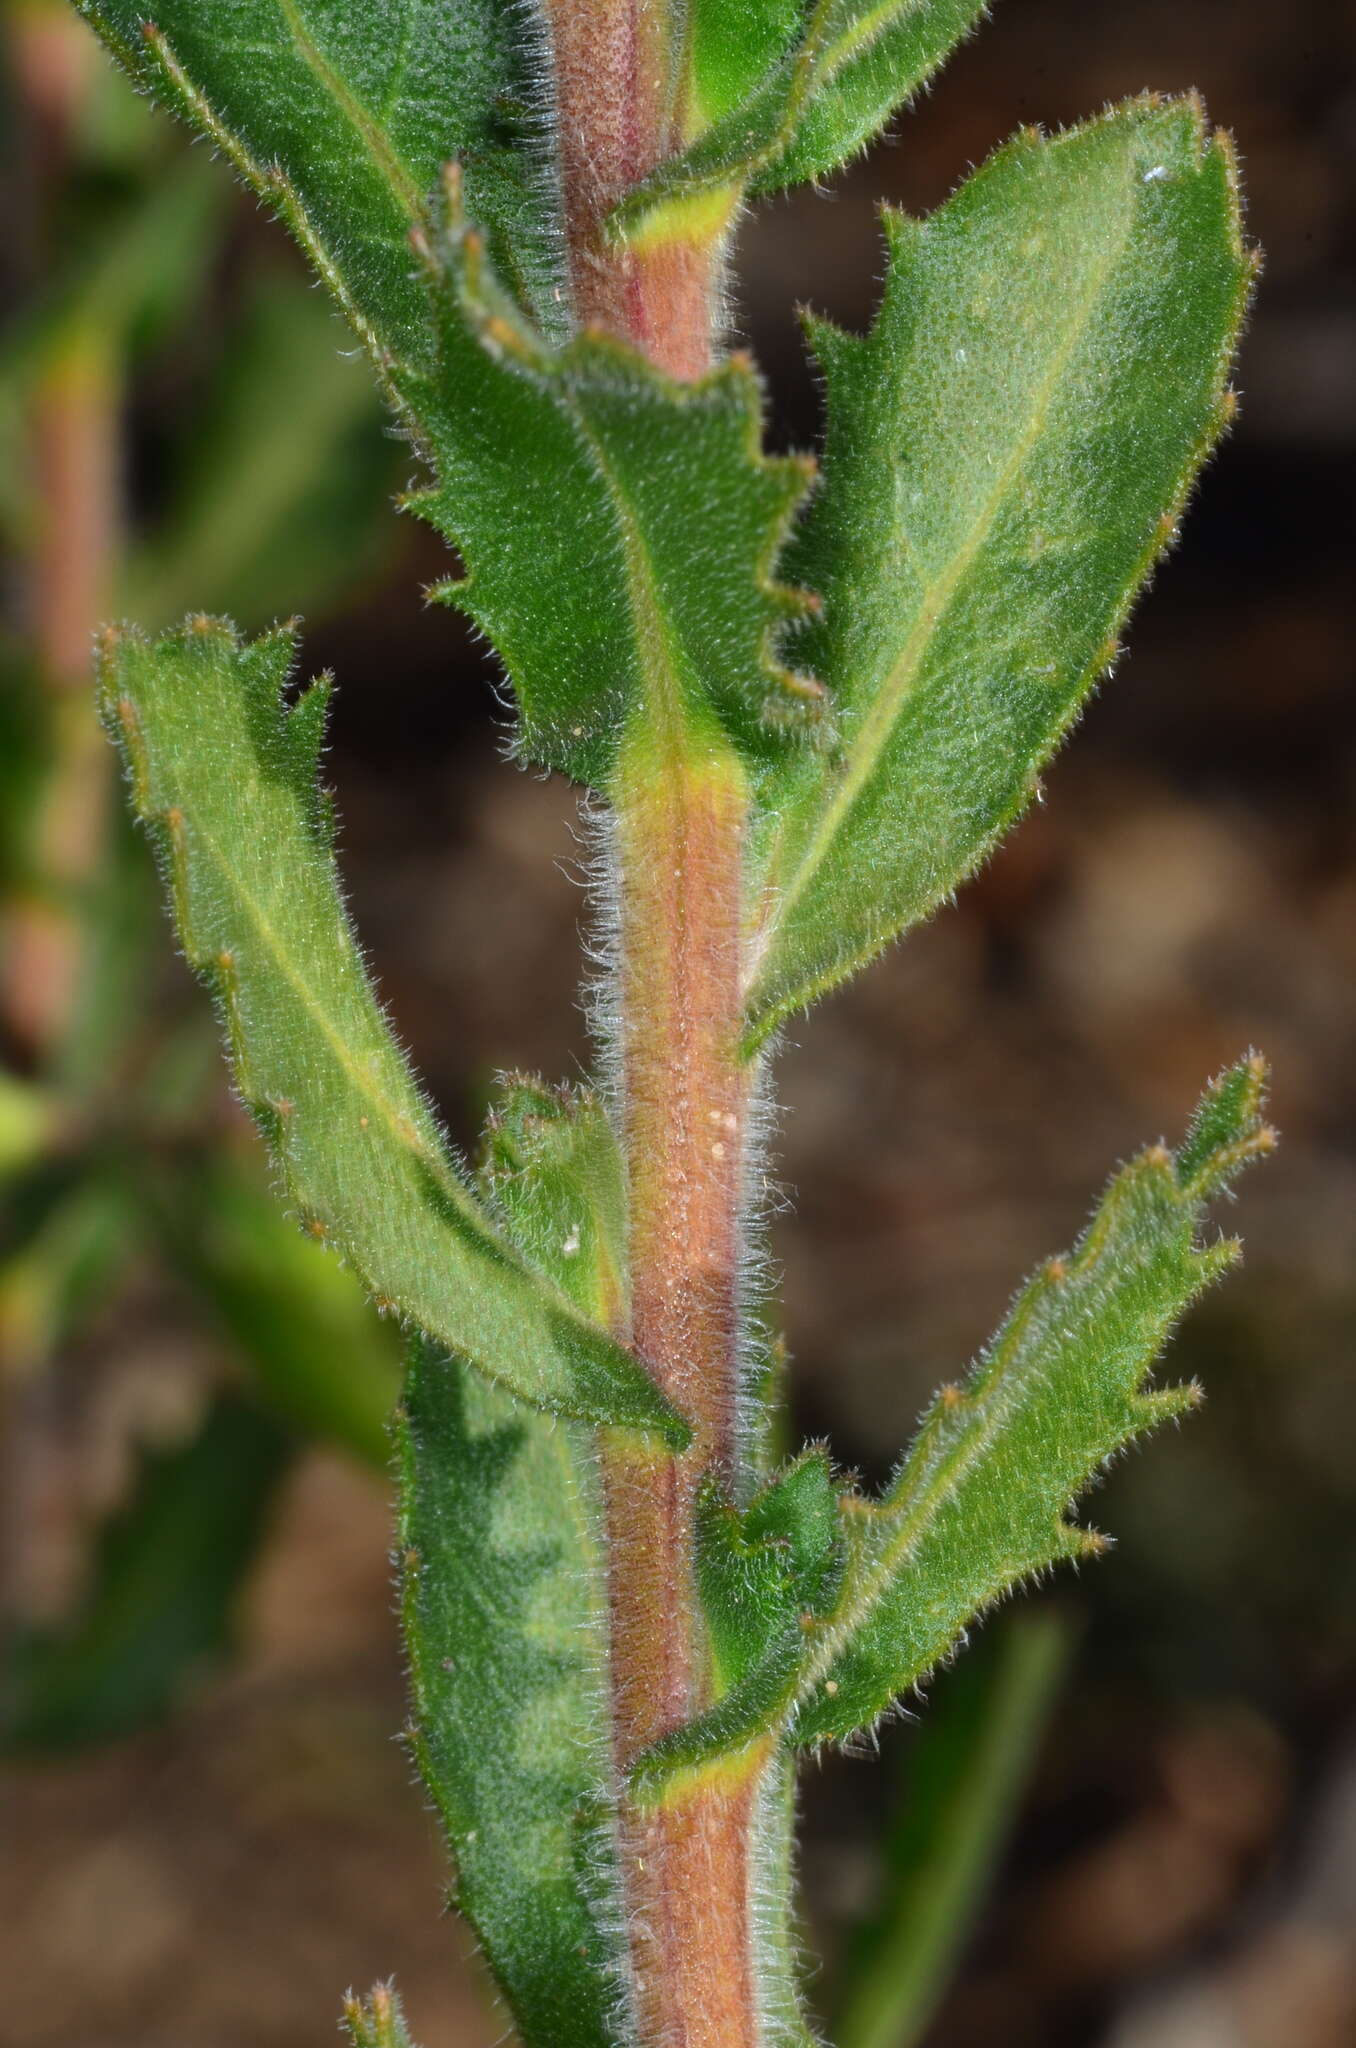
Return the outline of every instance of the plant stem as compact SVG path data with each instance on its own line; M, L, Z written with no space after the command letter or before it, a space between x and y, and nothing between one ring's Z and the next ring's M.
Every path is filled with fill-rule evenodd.
M711 1702L711 1675L694 1574L694 1502L705 1471L734 1475L740 1329L740 1256L748 1077L738 1058L743 910L742 870L748 799L745 774L726 741L693 733L676 694L660 690L616 780L621 1109L631 1200L631 1343L697 1431L691 1450L678 1459L612 1436L603 1450L609 1536L614 1753L621 1781L642 1749ZM670 375L691 380L710 368L721 237L709 233L628 252L609 244L602 224L618 198L681 140L680 10L645 0L548 0L557 76L561 155L576 318L623 336ZM760 1773L752 1769L690 1790L648 1814L621 1803L621 1847L638 2042L651 2048L754 2048L758 2032L750 1857Z
M747 801L743 772L731 754L694 754L677 744L626 763L618 780L617 860L620 894L620 1030L624 1137L630 1166L632 1342L666 1392L695 1424L695 1442L679 1459L613 1439L604 1458L610 1548L615 1752L624 1776L640 1750L711 1702L710 1671L693 1570L696 1489L711 1468L734 1476L740 1328L740 1279L747 1078L737 1059L742 927L742 857ZM753 2048L757 2005L751 1918L750 1843L759 1776L752 1770L700 1784L645 1815L623 1807L622 1844L640 2042L695 2048Z
M575 315L580 326L600 325L642 349L656 365L677 378L693 379L710 367L720 237L703 232L632 252L609 243L603 224L618 199L682 141L683 97L676 58L686 9L676 0L546 0L555 64L560 155Z
M84 938L71 903L97 865L105 829L109 780L107 750L87 706L90 638L106 601L119 542L119 417L123 377L121 341L79 315L63 326L49 346L30 403L30 455L37 516L28 574L31 639L51 709L52 766L33 826L32 867L42 893L9 907L1 1001L6 1025L26 1055L42 1066L59 1043L76 997ZM19 8L7 25L9 53L25 117L34 202L34 258L51 253L59 193L74 152L73 136L87 97L97 55L82 25L64 9Z

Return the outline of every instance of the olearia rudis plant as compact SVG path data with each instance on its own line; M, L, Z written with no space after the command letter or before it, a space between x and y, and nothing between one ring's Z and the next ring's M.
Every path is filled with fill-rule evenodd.
M1177 1153L1155 1144L1115 1175L1080 1242L1029 1280L989 1349L934 1401L882 1498L861 1495L817 1445L778 1463L779 1338L762 1238L771 1063L780 1026L937 908L993 848L1100 675L1231 406L1227 372L1250 282L1231 152L1192 99L1137 98L1068 133L1021 132L926 221L886 213L887 280L869 334L806 322L828 401L821 461L765 455L757 373L720 343L730 238L750 200L831 171L875 134L979 19L970 0L159 0L81 0L81 10L136 79L210 138L292 229L360 336L422 471L405 504L445 534L463 570L437 591L483 630L512 685L518 758L585 787L596 837L595 1085L506 1079L474 1170L451 1155L372 990L342 903L319 764L329 683L293 694L294 626L243 645L226 622L199 616L154 644L127 628L103 636L101 701L170 887L184 949L216 995L237 1075L294 1211L411 1330L409 1377L399 1415L400 1551L415 1756L454 1849L457 1895L529 2048L770 2048L813 2038L799 1998L789 1872L796 1756L870 1729L1016 1584L1104 1543L1071 1516L1074 1499L1131 1438L1194 1405L1197 1389L1145 1384L1173 1321L1237 1255L1233 1240L1202 1241L1205 1205L1269 1139L1255 1057L1210 1084ZM386 1991L347 2014L358 2044L404 2041L399 2007Z

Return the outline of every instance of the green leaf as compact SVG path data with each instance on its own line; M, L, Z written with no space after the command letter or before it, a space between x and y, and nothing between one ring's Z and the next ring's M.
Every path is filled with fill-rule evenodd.
M853 157L927 81L985 13L984 0L817 0L806 20L804 38L755 82L748 75L753 48L770 49L779 9L754 43L730 38L724 63L705 56L707 45L698 41L695 55L717 81L712 103L723 115L687 149L659 166L615 211L611 225L619 238L664 237L668 208L678 217L685 206L708 198L734 205L743 191L770 192L823 175ZM733 82L748 79L746 99L730 104Z
M836 1501L828 1458L821 1450L806 1451L762 1490L742 1516L710 1482L699 1501L697 1579L710 1633L717 1694L724 1694L769 1662L796 1664L803 1645L802 1623L807 1615L823 1613L832 1599L841 1562Z
M522 715L521 750L534 760L596 785L606 783L627 718L655 718L672 702L700 725L718 717L748 752L766 757L818 698L776 660L776 636L787 619L804 614L806 598L771 581L774 564L812 470L803 460L767 458L761 451L761 391L749 362L737 357L697 384L675 384L620 342L590 333L553 352L519 319L488 267L480 235L465 224L457 181L451 179L447 218L427 258L440 348L434 375L397 377L398 391L426 438L437 483L406 501L453 542L469 574L439 591L484 629L505 663Z
M449 1355L418 1342L412 1353L399 1439L401 1445L403 1614L412 1693L412 1742L419 1769L448 1833L458 1869L452 1900L472 1923L524 2039L564 2048L611 2048L620 1973L614 1904L609 1910L608 1730L600 1683L606 1656L606 1601L596 1472L581 1431L534 1417Z
M942 1390L899 1476L882 1504L854 1503L845 1518L849 1549L842 1594L820 1650L807 1664L795 1718L796 1740L815 1742L866 1725L932 1668L968 1622L1014 1586L1058 1560L1099 1555L1106 1540L1066 1520L1067 1506L1123 1447L1150 1428L1197 1405L1195 1385L1146 1392L1143 1381L1179 1317L1204 1288L1237 1261L1238 1242L1225 1238L1203 1250L1197 1242L1206 1201L1221 1191L1249 1159L1271 1149L1275 1136L1262 1120L1266 1075L1262 1061L1252 1057L1211 1084L1178 1159L1157 1144L1119 1171L1077 1247L1038 1271L1019 1295L1005 1327L961 1387Z
M558 211L540 126L513 109L543 103L542 50L511 0L405 0L396 24L389 9L354 0L160 0L148 20L145 0L77 0L81 11L136 80L218 145L261 197L285 219L379 361L389 356L417 361L426 351L426 319L407 244L445 160L463 161L478 216L487 222L507 273L543 322L560 324Z
M456 1903L474 1925L525 2041L557 2048L613 2048L620 2042L623 1918L612 1864L610 1734L601 1679L607 1656L607 1598L597 1466L584 1432L528 1414L449 1357L418 1344L413 1352L401 1420L403 1608L413 1696L414 1745L422 1775L447 1828L457 1863ZM593 1308L610 1298L616 1283L613 1246L621 1179L617 1150L597 1099L515 1078L488 1130L483 1185L523 1245L547 1258L555 1277Z
M691 0L688 31L690 40L688 129L699 133L742 104L762 82L764 75L783 57L794 40L802 18L802 0Z
M1144 1381L1177 1319L1198 1293L1237 1259L1236 1241L1197 1246L1205 1205L1251 1157L1271 1149L1273 1134L1261 1121L1266 1068L1255 1056L1210 1085L1179 1158L1156 1144L1116 1175L1085 1234L1071 1253L1048 1263L1019 1294L1007 1324L961 1387L945 1387L934 1401L897 1479L879 1503L848 1494L840 1501L845 1558L839 1587L828 1613L808 1620L801 1655L789 1668L779 1644L708 1713L653 1747L635 1768L638 1797L660 1799L669 1781L782 1731L800 1747L843 1738L871 1724L943 1659L971 1622L1019 1584L1059 1560L1096 1556L1106 1540L1066 1519L1070 1504L1131 1439L1197 1404L1198 1387L1145 1391Z
M625 1322L628 1311L628 1224L625 1162L602 1100L592 1090L550 1086L533 1077L513 1073L502 1078L495 1106L487 1122L480 1164L480 1186L522 1253L552 1277L582 1313L605 1326Z
M997 1626L952 1670L942 1675L918 1728L909 1737L906 1781L900 1788L885 1848L885 1867L878 1908L848 1950L840 2013L832 2032L837 2048L918 2048L969 1940L1016 1817L1035 1754L1069 1658L1069 1629L1058 1612L1038 1608Z
M783 144L754 175L754 192L772 192L825 175L856 155L884 128L899 107L914 98L986 16L989 0L829 0L823 54L816 60L814 85Z
M580 1418L660 1431L678 1443L687 1433L642 1368L514 1251L459 1175L375 998L343 907L317 772L328 686L317 683L288 710L283 701L295 640L287 627L246 646L223 623L199 618L153 645L132 631L107 633L101 653L101 708L129 768L135 810L152 837L171 891L184 951L215 993L229 1037L239 1088L267 1137L283 1181L307 1231L341 1252L378 1300L532 1404Z
M349 2036L353 2048L415 2048L407 2029L401 2002L390 1985L378 1985L367 1998L359 1998L350 1993L344 2000L343 2025Z
M891 261L884 306L865 340L819 325L812 331L829 390L825 477L791 566L822 595L825 610L794 650L829 688L838 724L826 761L795 760L767 798L767 886L775 905L759 943L749 1007L751 1040L864 963L948 896L1031 799L1038 773L1110 660L1134 597L1171 536L1193 478L1228 414L1225 380L1251 272L1240 238L1233 161L1223 139L1206 140L1198 103L1143 100L1053 140L1028 132L1007 146L926 223L887 216Z
M132 1498L101 1530L89 1593L68 1627L21 1642L10 1682L7 1740L16 1747L47 1748L110 1739L166 1712L195 1670L229 1645L233 1609L244 1574L256 1554L276 1492L291 1457L291 1439L271 1420L232 1396L220 1397L199 1433L183 1446L145 1455Z

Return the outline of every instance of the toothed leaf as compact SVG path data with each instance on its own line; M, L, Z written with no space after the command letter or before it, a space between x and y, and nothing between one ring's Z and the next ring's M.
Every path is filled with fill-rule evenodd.
M295 643L286 629L245 645L221 622L199 620L153 644L130 632L106 635L101 664L102 711L130 770L134 806L160 854L185 953L216 994L228 1033L238 1085L268 1137L285 1186L306 1227L351 1262L377 1298L531 1404L579 1417L685 1434L643 1370L515 1251L462 1180L375 997L345 912L314 792L321 728L305 697L290 711L282 701Z
M744 24L726 28L724 44L702 36L700 11L694 57L698 107L720 116L688 149L659 166L618 208L612 224L620 237L664 237L667 208L679 219L685 204L722 195L732 207L746 188L766 193L822 176L852 158L926 82L985 12L984 0L820 0L807 11L804 36L792 45L782 29L784 10L760 8L751 34ZM752 65L760 53L771 67L757 78ZM735 84L744 83L747 96L734 103ZM718 22L726 10L704 1Z
M837 726L827 760L794 760L768 799L767 880L775 896L748 1011L755 1040L932 911L975 866L1029 801L1042 766L1110 659L1133 599L1165 543L1224 415L1224 385L1248 278L1229 153L1207 139L1195 104L1140 101L1053 141L1026 134L1007 146L927 222L889 218L890 270L882 312L865 340L819 326L813 336L829 389L825 476L791 565L823 597L823 616L798 639L794 655L828 686Z
M401 1419L403 1605L413 1696L415 1749L422 1774L446 1827L457 1864L456 1902L473 1923L525 2039L574 2048L618 2048L615 2010L622 1963L616 1945L623 1917L611 1858L608 1721L603 1700L607 1609L596 1461L583 1431L526 1413L450 1357L416 1346ZM620 1175L615 1143L598 1102L515 1078L489 1126L481 1183L524 1250L543 1257L554 1277L595 1313L613 1298Z
M397 10L365 0L212 0L77 0L80 10L136 81L221 147L258 193L286 219L376 355L422 360L427 352L427 318L407 246L410 227L425 218L428 196L446 160L462 160L478 217L487 224L508 274L542 321L560 323L557 207L539 136L510 106L545 103L544 55L513 0L406 0Z
M409 502L457 547L469 574L443 593L482 627L504 660L522 716L521 752L595 786L606 782L624 724L657 717L670 706L698 726L718 718L747 752L762 757L813 701L776 659L775 633L805 602L772 582L774 563L810 474L802 461L768 458L761 452L761 391L749 365L735 359L696 385L673 384L620 342L589 334L551 352L517 318L486 266L478 235L463 224L453 186L448 221L431 258L440 354L436 376L400 378L401 393L426 434L437 484Z
M1177 1319L1202 1288L1232 1261L1236 1246L1198 1247L1204 1202L1272 1140L1261 1119L1265 1074L1253 1058L1212 1085L1179 1158L1157 1145L1116 1174L1079 1245L1038 1272L1020 1293L1005 1326L960 1387L946 1388L934 1401L895 1482L880 1502L848 1496L842 1504L843 1567L836 1595L823 1616L811 1616L795 1663L775 1639L760 1663L707 1714L651 1749L635 1768L639 1796L656 1799L673 1779L781 1732L799 1746L844 1737L871 1724L943 1659L973 1620L1018 1585L1059 1560L1096 1554L1102 1541L1066 1519L1072 1502L1127 1442L1196 1402L1195 1387L1146 1392L1145 1379ZM1209 1123L1209 1149L1197 1138Z

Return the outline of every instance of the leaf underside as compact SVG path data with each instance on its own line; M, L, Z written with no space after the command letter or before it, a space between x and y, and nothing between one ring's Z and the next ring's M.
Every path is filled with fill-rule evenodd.
M542 1275L531 1271L463 1181L375 998L341 900L326 801L316 783L328 688L316 683L288 710L283 700L295 643L286 627L245 646L223 622L199 619L152 645L133 632L108 632L101 656L101 709L128 765L134 806L153 840L169 887L185 954L213 991L225 1022L239 1089L263 1131L302 1225L352 1263L375 1298L532 1404L585 1419L661 1430L680 1443L686 1433L645 1372Z
M1087 1230L1070 1253L1043 1266L1021 1292L1003 1329L961 1385L942 1389L924 1418L916 1441L884 1498L873 1502L849 1492L842 1497L831 1599L802 1594L777 1611L765 1596L749 1594L744 1625L751 1666L709 1713L654 1747L636 1767L639 1796L656 1800L674 1780L775 1736L808 1747L868 1728L947 1654L974 1619L1019 1585L1058 1561L1097 1555L1105 1540L1067 1519L1071 1503L1131 1440L1197 1403L1196 1386L1146 1391L1146 1377L1183 1310L1238 1254L1234 1240L1198 1244L1205 1204L1274 1139L1261 1117L1266 1070L1252 1057L1211 1084L1177 1157L1158 1144L1116 1174ZM720 1611L717 1638L728 1638L734 1624L728 1601Z
M605 1789L608 1726L599 1683L606 1657L604 1581L596 1502L597 1477L583 1432L528 1413L448 1353L417 1343L412 1355L400 1422L402 1611L410 1674L413 1753L446 1829L457 1867L452 1901L474 1926L525 2039L572 2048L608 2048L622 1968L600 1908L611 1850Z
M608 1720L600 1676L606 1665L606 1587L596 1461L586 1432L527 1413L454 1359L421 1344L415 1346L397 1429L400 1449L403 1618L410 1663L415 1756L449 1836L457 1867L456 1903L474 1925L525 2039L572 2048L613 2048L624 2036L620 2014L624 1966L617 1935L623 1920L613 1866ZM591 1313L601 1313L617 1285L622 1206L620 1156L598 1102L514 1078L488 1131L481 1186L513 1235Z
M1173 533L1189 486L1229 412L1225 381L1251 271L1240 238L1232 160L1221 139L1206 140L1197 103L1142 100L1052 140L1031 132L1010 143L926 222L886 215L891 267L879 319L864 340L815 322L810 331L829 389L823 484L791 553L789 571L823 597L823 615L798 633L791 653L826 685L837 727L825 758L791 757L767 790L763 880L771 907L758 945L748 1011L753 1043L945 900L1031 799L1038 772L1110 660L1133 599Z

